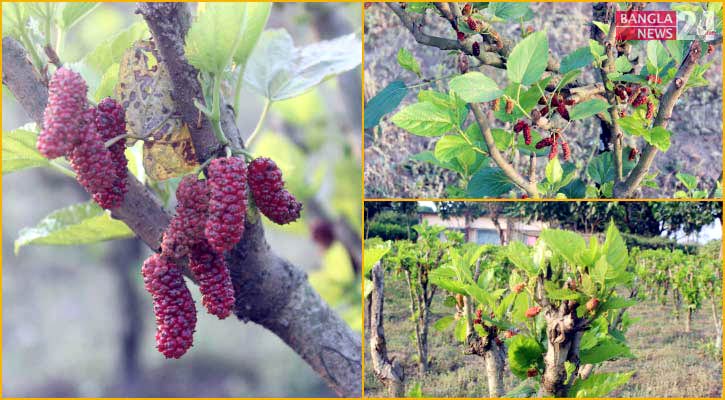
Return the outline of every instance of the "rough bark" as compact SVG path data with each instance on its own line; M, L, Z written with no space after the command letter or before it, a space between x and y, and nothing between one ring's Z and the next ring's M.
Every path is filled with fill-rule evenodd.
M235 249L226 255L235 288L236 302L235 313L239 319L260 324L280 337L318 373L339 396L358 397L361 393L361 339L319 296L309 284L304 273L273 252L266 242L260 220L246 222L246 235ZM193 106L193 98L202 99L196 72L186 61L183 51L184 35L188 28L189 8L185 3L149 3L139 5L139 9L149 25L164 63L168 66L174 85L174 97L180 117L189 124L197 156L201 159L207 159L217 154L220 148L206 119L197 129L198 111ZM112 215L126 223L151 249L158 251L162 234L171 218L153 194L133 177L129 177L129 190L122 205L112 211ZM47 103L47 89L37 77L22 47L13 38L3 38L3 81L18 99L29 115L33 116L37 123L42 123L42 106ZM230 109L222 107L222 125L233 147L240 147L241 140ZM25 99L30 96L40 97L33 100Z
M717 308L715 300L716 296L711 297L711 314L712 316L714 329L716 337L715 346L717 349L721 349L722 345L722 320L718 317Z
M397 360L388 358L386 342L384 332L384 280L382 268L380 263L376 263L371 270L373 290L372 288L371 312L370 316L371 324L371 331L370 346L373 369L376 376L383 384L387 389L390 397L403 397L403 390L404 372L402 366Z

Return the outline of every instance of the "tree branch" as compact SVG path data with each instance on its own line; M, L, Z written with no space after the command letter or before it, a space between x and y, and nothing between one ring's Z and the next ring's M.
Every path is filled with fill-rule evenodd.
M239 319L257 323L274 332L304 359L328 384L339 396L356 397L361 394L361 339L330 309L309 284L304 273L271 251L265 239L260 219L246 222L245 236L235 249L226 255L232 277L236 298L235 313ZM149 19L166 18L168 22L159 21L150 26L163 60L168 65L174 84L174 96L183 118L189 125L199 157L213 156L218 148L208 123L204 122L201 128L195 128L198 115L188 107L194 98L202 98L196 75L183 56L183 36L189 23L182 23L184 14L188 19L189 13L186 4L155 3L139 5L140 9L148 10ZM152 193L131 175L128 181L129 190L121 207L111 210L113 217L123 221L154 251L159 251L162 234L171 218ZM22 47L13 38L3 38L3 81L19 100L26 111L37 123L42 124L42 113L47 100L47 89L35 74ZM238 131L229 117L230 110L223 108L225 129L233 143L240 143Z
M483 137L487 145L489 154L496 164L512 182L527 192L528 196L532 198L539 198L538 189L535 183L529 182L520 174L515 170L513 166L506 161L496 146L491 130L481 105L472 103L471 106L474 116L480 128Z

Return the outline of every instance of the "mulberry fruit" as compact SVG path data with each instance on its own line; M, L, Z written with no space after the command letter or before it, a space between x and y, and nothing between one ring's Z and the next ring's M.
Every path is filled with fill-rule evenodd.
M319 220L317 220L312 223L311 230L311 235L313 240L324 249L328 249L332 244L335 240L335 235L334 228L330 222Z
M522 120L519 120L514 126L513 131L515 132L519 132L523 131L524 127L525 125L526 127L526 122Z
M567 120L568 122L570 119L570 117L567 109L564 103L559 103L559 105L557 107L557 111L563 119Z
M498 99L493 100L493 110L495 111L499 111L500 109L500 98L496 98Z
M548 157L549 160L552 160L557 157L558 153L558 144L557 140L554 139L552 142L550 149L550 151Z
M209 210L205 228L205 235L211 247L216 251L222 253L233 248L243 235L247 202L247 169L243 160L235 157L214 159L209 165L207 179L210 193Z
M551 105L554 107L558 107L561 103L562 101L561 96L557 94L553 94L551 100Z
M519 283L513 286L513 291L516 293L521 293L525 287L527 285L524 283Z
M541 149L545 147L551 146L553 144L554 140L552 137L548 137L546 138L545 138L536 143L535 148L537 149Z
M655 103L648 99L647 102L647 106L646 119L652 119L654 116L655 109L654 104Z
M477 24L475 20L472 18L470 17L466 19L466 20L468 28L473 31L477 31Z
M531 127L527 124L525 124L523 128L523 134L525 142L526 145L530 145L532 142Z
M627 98L627 94L626 90L623 86L619 85L614 89L614 94L622 100L624 100Z
M525 313L526 318L532 318L536 316L540 313L542 307L536 306L529 308Z
M647 95L646 95L643 90L633 101L631 106L635 108L641 106L643 103L644 105L647 100Z
M142 270L145 288L153 297L157 328L156 336L157 348L166 358L180 358L193 344L193 336L197 320L195 304L183 278L180 268L167 258L154 254L145 261Z
M105 98L98 104L95 123L102 140L105 142L110 140L117 136L126 134L126 128L125 111L123 107L112 98ZM127 160L125 154L125 140L121 139L112 144L108 149L112 157L116 173L119 179L118 183L121 191L125 194L127 190L126 183L128 170L127 169Z
M536 368L532 368L528 370L527 371L527 377L531 378L532 377L536 377L539 373L537 369Z
M661 84L662 80L661 78L656 75L655 75L652 74L647 76L647 81L654 84Z
M638 150L635 148L631 148L630 152L629 153L628 160L630 161L634 161L637 154L638 154Z
M713 53L714 51L714 46L712 44L708 44L707 51L706 50L707 55L709 55Z
M249 187L254 199L255 203L260 211L271 220L278 224L286 224L297 220L300 216L302 205L294 196L284 189L284 184L281 171L271 159L267 158L257 158L250 163L248 170Z
M599 300L596 298L592 298L586 303L586 307L589 312L595 311L599 304Z
M516 332L515 332L512 330L508 330L504 332L504 337L507 339L509 339L515 336L516 336Z
M480 46L478 42L474 42L472 45L472 54L477 57L480 55Z
M465 39L465 34L463 32L459 31L457 31L457 37L458 41L463 42Z
M463 15L466 16L470 16L472 13L472 6L470 3L466 3L462 11Z
M514 102L510 99L507 98L505 101L505 108L506 114L511 114L513 111L514 106Z
M202 295L202 303L210 314L217 316L220 319L224 319L230 315L235 300L234 293L229 271L223 256L213 251L206 242L201 242L192 248L189 259L190 261L189 265L190 269L198 281L200 290Z
M521 195L521 199L527 199L529 198L528 194L525 194L525 193Z
M191 247L204 240L204 229L207 218L208 206L210 196L206 181L199 181L195 175L187 175L180 182L176 192L177 201L176 214L170 223L164 235L162 243L162 254L176 259L184 257L188 254Z
M564 160L567 161L569 160L571 155L570 148L567 142L562 142L561 145L563 157Z
M38 137L37 148L44 157L51 159L68 155L74 147L81 139L78 134L81 129L82 115L86 112L87 100L87 86L80 74L65 68L59 68L55 73L49 83L48 94L48 103L44 113L43 129Z
M546 116L548 114L549 110L548 106L545 106L540 109L540 113L542 116Z
M69 155L70 164L77 175L77 180L92 196L95 201L102 207L106 209L116 208L122 203L124 194L122 190L111 153L105 146L96 128L95 122L96 112L95 108L89 108L80 117L76 116L81 122L76 135L80 142L72 149Z
M546 96L543 96L539 98L538 103L540 105L545 105L547 104L547 100Z

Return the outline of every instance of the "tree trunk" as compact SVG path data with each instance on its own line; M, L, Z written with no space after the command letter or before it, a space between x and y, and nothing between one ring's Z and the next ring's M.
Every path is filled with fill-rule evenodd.
M504 352L501 346L497 345L496 343L492 343L489 350L484 353L483 357L485 362L489 396L491 398L501 398L504 394L503 376L504 364Z
M717 309L715 301L716 295L711 299L711 309L713 322L715 330L716 338L715 346L719 351L722 346L722 321L718 318Z
M373 287L371 295L371 309L370 320L371 330L370 347L374 373L377 377L387 389L390 397L403 397L403 388L404 372L402 367L397 360L388 358L383 324L384 318L384 277L380 262L373 266L371 275Z
M685 332L690 333L691 331L692 310L688 305L687 314L687 315L685 323Z
M415 290L411 276L410 271L406 270L405 273L409 291L410 301L410 307L411 315L414 321L415 325L416 348L418 356L419 372L423 375L427 370L427 355L422 342L421 338L420 315L422 314L422 310L418 309L419 302L417 300L418 297Z
M578 375L580 342L584 332L584 321L576 316L576 306L570 306L568 301L563 301L558 310L549 305L545 315L547 326L547 351L544 358L545 366L542 382L543 397L569 397L568 393L574 378ZM567 374L565 365L567 361L576 366L571 380L567 381Z

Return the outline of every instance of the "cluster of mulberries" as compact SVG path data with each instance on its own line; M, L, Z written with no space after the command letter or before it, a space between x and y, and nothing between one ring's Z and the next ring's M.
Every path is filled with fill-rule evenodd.
M64 156L68 158L72 167L77 175L77 179L101 207L108 209L120 206L126 193L127 163L124 153L125 141L116 142L110 149L105 147L105 141L117 136L125 134L125 113L123 108L112 99L104 99L96 108L87 106L87 86L81 75L66 68L59 68L50 80L48 103L44 112L43 129L38 137L37 148L42 155L50 159Z
M562 137L558 130L554 130L549 137L544 138L535 144L535 149L542 149L546 147L550 147L550 151L548 156L549 160L551 160L557 157L559 152L559 148L560 146L562 151L564 160L567 161L571 158L571 153L570 148L567 142L562 140Z
M250 163L248 170L248 177L249 187L257 206L261 213L277 224L286 224L294 221L298 219L302 208L302 204L296 200L294 196L284 189L284 184L281 171L272 159L266 158L257 158Z
M531 130L531 126L523 120L519 120L515 125L514 128L514 132L519 133L517 132L522 132L525 140L525 145L530 145L532 141Z
M627 115L626 110L628 105L634 108L636 108L646 104L646 119L652 119L655 115L655 104L652 98L657 96L656 88L653 89L652 96L650 96L650 90L646 87L635 84L628 83L615 86L614 92L620 105L619 114L621 118ZM646 78L648 82L654 85L662 82L661 78L655 75L650 75Z
M570 118L567 107L574 105L576 102L575 100L570 98L565 98L561 93L556 93L551 96L550 101L551 107L564 119L568 121L570 120ZM540 104L546 105L546 98L542 97L539 101ZM546 110L539 110L544 115L548 114L548 107L545 106ZM541 111L547 111L545 113Z
M170 259L161 255L154 254L145 261L142 270L145 288L152 295L154 303L154 310L157 326L156 340L158 350L168 358L180 358L193 344L193 335L197 321L195 304L182 276L181 269Z

